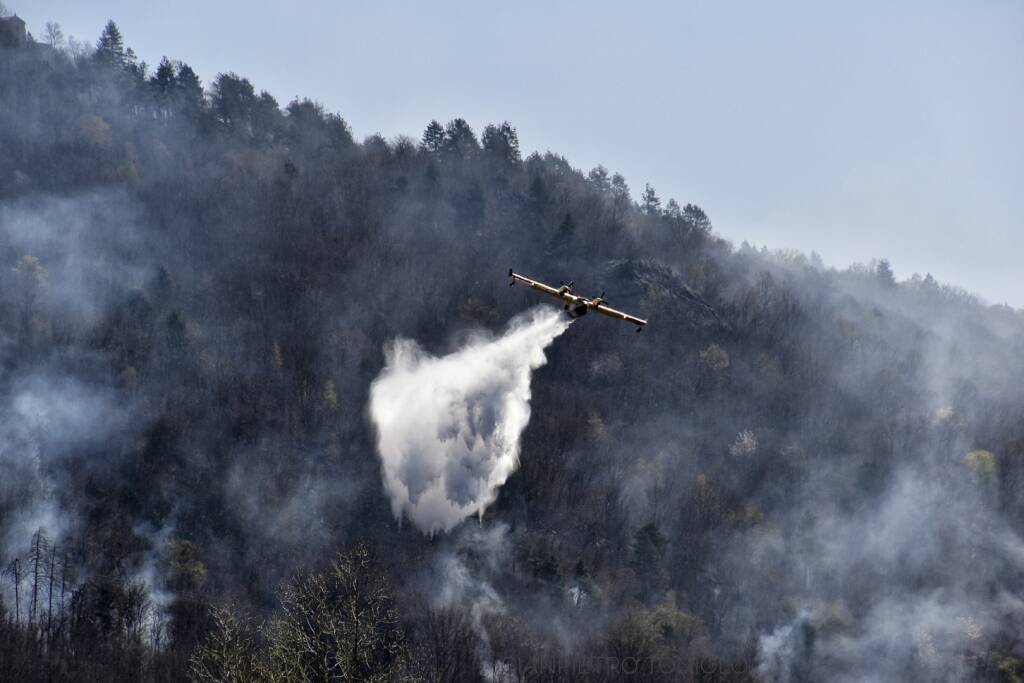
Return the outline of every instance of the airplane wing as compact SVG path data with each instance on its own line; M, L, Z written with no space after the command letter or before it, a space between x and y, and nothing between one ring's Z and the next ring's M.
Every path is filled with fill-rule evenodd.
M515 273L509 269L510 285L514 284L517 280L536 290L562 300L572 302L576 301L578 297L568 292L563 292L558 289L545 284Z
M599 304L593 307L595 311L610 317L627 321L637 325L641 328L648 322L603 304Z

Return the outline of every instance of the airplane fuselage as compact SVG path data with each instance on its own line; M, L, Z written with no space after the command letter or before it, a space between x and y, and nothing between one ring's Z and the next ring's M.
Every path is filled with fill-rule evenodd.
M627 321L637 325L639 331L646 325L647 321L610 307L605 304L602 297L596 297L590 298L574 294L572 283L562 285L556 288L515 273L509 269L510 286L519 281L540 292L564 301L564 309L570 317L577 318L592 310L607 316Z

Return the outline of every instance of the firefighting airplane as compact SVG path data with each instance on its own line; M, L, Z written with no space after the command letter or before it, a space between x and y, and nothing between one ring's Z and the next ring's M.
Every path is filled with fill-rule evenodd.
M641 332L647 321L612 308L606 305L603 298L604 294L597 297L589 298L573 294L574 282L563 283L560 287L556 288L515 273L510 269L508 274L510 287L519 281L534 289L564 301L564 309L570 317L577 318L592 310L607 316L627 321L637 325L637 332Z

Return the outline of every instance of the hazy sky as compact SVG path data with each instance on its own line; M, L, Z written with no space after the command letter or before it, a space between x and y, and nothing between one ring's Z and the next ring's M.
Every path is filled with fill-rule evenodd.
M295 96L309 96L343 115L359 139L371 133L420 135L429 119L466 118L479 132L486 123L508 119L518 128L524 152L552 149L584 171L599 163L624 174L636 196L650 182L663 198L699 204L709 213L718 233L731 240L818 251L831 266L888 256L900 278L924 271L980 294L989 301L1024 307L1024 207L1024 1L1004 0L866 2L683 0L672 2L443 1L409 2L179 0L157 3L105 0L4 0L39 35L46 20L57 20L67 33L94 43L107 18L113 18L140 57L153 65L164 55L188 61L207 84L221 71L236 71L285 104Z

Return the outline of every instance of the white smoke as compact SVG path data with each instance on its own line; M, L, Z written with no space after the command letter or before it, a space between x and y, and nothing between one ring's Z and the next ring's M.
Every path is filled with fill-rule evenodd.
M431 356L410 339L397 339L385 349L386 366L370 388L369 412L377 431L377 445L382 464L384 484L397 519L404 514L424 533L450 530L470 515L481 514L496 499L497 491L517 467L520 436L530 418L530 383L532 371L546 363L544 351L571 323L554 309L540 306L515 317L504 334L496 339L479 333L461 349L443 357Z

